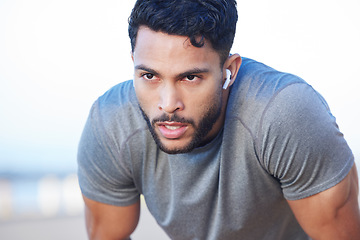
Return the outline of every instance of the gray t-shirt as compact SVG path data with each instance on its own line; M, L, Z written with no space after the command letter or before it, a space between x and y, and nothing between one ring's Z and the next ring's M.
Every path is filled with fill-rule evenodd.
M143 194L150 211L158 223L172 239L246 240L275 239L308 239L296 220L286 201L304 198L318 193L336 185L347 175L353 164L353 156L325 101L314 89L301 79L291 74L282 73L250 59L244 58L236 81L231 88L224 127L215 139L205 146L185 154L169 155L159 150L150 133L139 109L132 81L121 83L112 88L97 100L93 105L80 142L78 156L80 186L83 194L90 199L109 204L123 206L133 204L139 199L139 195Z

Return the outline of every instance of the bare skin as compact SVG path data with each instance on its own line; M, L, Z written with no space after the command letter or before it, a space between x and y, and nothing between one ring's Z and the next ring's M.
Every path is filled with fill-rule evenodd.
M128 239L137 226L139 220L140 210L140 201L132 205L124 207L114 206L97 202L85 197L84 196L85 208L86 226L89 239L94 240L106 239L107 240L124 240Z
M315 240L336 240L340 239L345 240L355 240L360 239L360 216L358 200L358 195L359 191L358 184L358 178L355 164L345 179L335 186L327 190L313 196L299 200L288 202L298 221L304 230Z
M208 42L201 48L193 47L187 37L170 35L159 32L155 32L143 26L139 29L135 50L132 55L135 67L134 84L137 97L143 110L151 121L162 116L170 117L175 115L186 120L192 120L194 123L186 123L178 121L160 121L153 126L154 131L163 147L170 151L176 149L185 149L193 140L200 123L210 110L210 106L218 106L221 114L211 129L202 140L202 145L214 138L223 126L229 89L223 91L222 86L226 77L226 69L231 70L232 80L230 86L235 79L241 63L240 55L235 54L229 57L221 69L220 57L218 53L214 51Z

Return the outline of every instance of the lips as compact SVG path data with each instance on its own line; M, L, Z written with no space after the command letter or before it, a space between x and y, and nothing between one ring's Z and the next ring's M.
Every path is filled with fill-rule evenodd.
M176 122L163 122L161 123L157 123L159 130L163 137L169 139L177 139L184 135L187 129L187 125L182 123Z

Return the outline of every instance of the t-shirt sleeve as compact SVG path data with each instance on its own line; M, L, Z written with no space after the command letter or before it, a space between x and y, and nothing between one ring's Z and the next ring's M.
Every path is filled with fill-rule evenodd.
M83 131L78 148L78 175L80 187L83 195L88 198L100 202L113 205L124 206L130 205L138 201L140 195L135 186L131 169L130 160L123 155L121 139L115 134L117 129L113 129L112 124L108 117L101 113L98 100L93 105Z
M285 198L289 200L295 200L311 196L334 186L340 182L348 173L353 165L354 159L353 155L336 123L335 117L333 117L324 99L310 86L304 83L298 83L287 86L281 90L272 98L262 116L259 133L260 158L265 169L276 178L278 179L281 185Z

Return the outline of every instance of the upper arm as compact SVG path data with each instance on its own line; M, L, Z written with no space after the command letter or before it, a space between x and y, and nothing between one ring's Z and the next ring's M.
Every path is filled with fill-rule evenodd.
M315 195L300 200L288 201L288 202L298 221L304 230L314 239L324 239L328 240L335 239L340 239L344 240L349 239L360 239L360 217L358 199L358 179L355 164L346 177L337 185L329 189Z
M137 225L139 220L140 208L140 201L128 206L123 207L119 206L115 206L102 203L92 200L83 196L85 204L85 208L86 224L89 239L94 240L100 239L115 240L128 239L131 234L135 229Z

